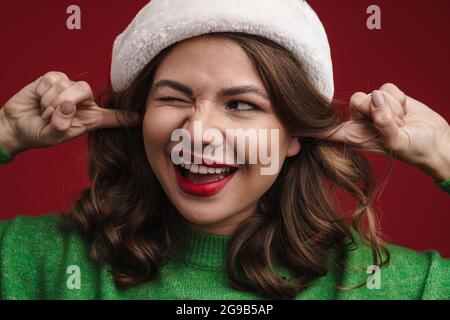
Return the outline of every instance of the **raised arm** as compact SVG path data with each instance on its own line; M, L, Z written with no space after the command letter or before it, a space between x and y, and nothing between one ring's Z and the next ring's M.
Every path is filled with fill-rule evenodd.
M136 113L119 114L118 110L102 108L96 104L94 95L88 83L83 81L73 82L64 73L52 71L45 74L26 86L10 99L0 111L0 158L0 162L7 162L8 156L13 157L19 153L32 148L37 148L55 145L74 138L90 130L106 127L133 126L137 124L138 118Z
M350 104L350 119L337 128L328 131L304 135L350 144L357 148L364 150L390 155L399 160L416 166L434 179L437 185L450 193L450 127L448 123L443 117L423 103L405 94L394 84L388 83L369 94L358 92L351 97Z

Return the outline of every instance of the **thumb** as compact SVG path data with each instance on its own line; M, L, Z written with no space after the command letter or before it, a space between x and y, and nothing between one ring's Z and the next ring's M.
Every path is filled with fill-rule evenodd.
M49 144L53 144L58 143L62 141L67 131L71 126L73 121L76 109L76 105L70 101L64 101L61 105L57 106L56 111L52 114L51 121L43 129L41 138Z
M400 136L400 129L398 124L395 118L395 115L391 106L389 98L384 95L380 90L374 90L371 95L371 106L370 104L372 120L376 128L377 128L384 138L385 142L387 148L395 150L399 142Z

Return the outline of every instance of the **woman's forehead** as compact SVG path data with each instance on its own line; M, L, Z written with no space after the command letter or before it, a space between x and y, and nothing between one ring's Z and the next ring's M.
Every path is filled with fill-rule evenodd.
M174 46L170 53L162 61L155 75L154 82L167 78L184 83L203 83L208 84L220 83L221 86L254 85L258 85L262 86L262 82L253 64L244 50L237 43L230 39L224 37L210 36L201 36L186 40Z

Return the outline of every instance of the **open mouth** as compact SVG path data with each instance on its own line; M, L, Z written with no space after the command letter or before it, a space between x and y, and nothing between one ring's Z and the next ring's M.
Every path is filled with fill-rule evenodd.
M210 196L220 192L233 177L239 169L235 167L214 163L210 165L196 164L189 164L173 165L175 171L178 184L182 190L190 194L200 196Z
M215 182L223 179L237 171L238 169L234 167L225 166L219 167L214 167L202 165L194 164L182 164L177 166L177 168L180 172L182 176L196 184L205 184Z

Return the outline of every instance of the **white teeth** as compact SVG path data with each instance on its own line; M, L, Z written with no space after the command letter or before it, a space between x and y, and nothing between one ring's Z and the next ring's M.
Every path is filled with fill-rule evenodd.
M215 173L215 169L213 168L208 168L208 173L210 174L214 174Z
M188 170L193 173L200 174L216 174L227 173L231 170L228 166L228 168L213 168L201 165L195 164L181 164L181 166L187 170Z
M181 164L182 167L188 170L190 170L192 165L190 164Z
M199 165L195 164L192 164L191 168L190 169L191 172L194 173L198 173L199 171Z

